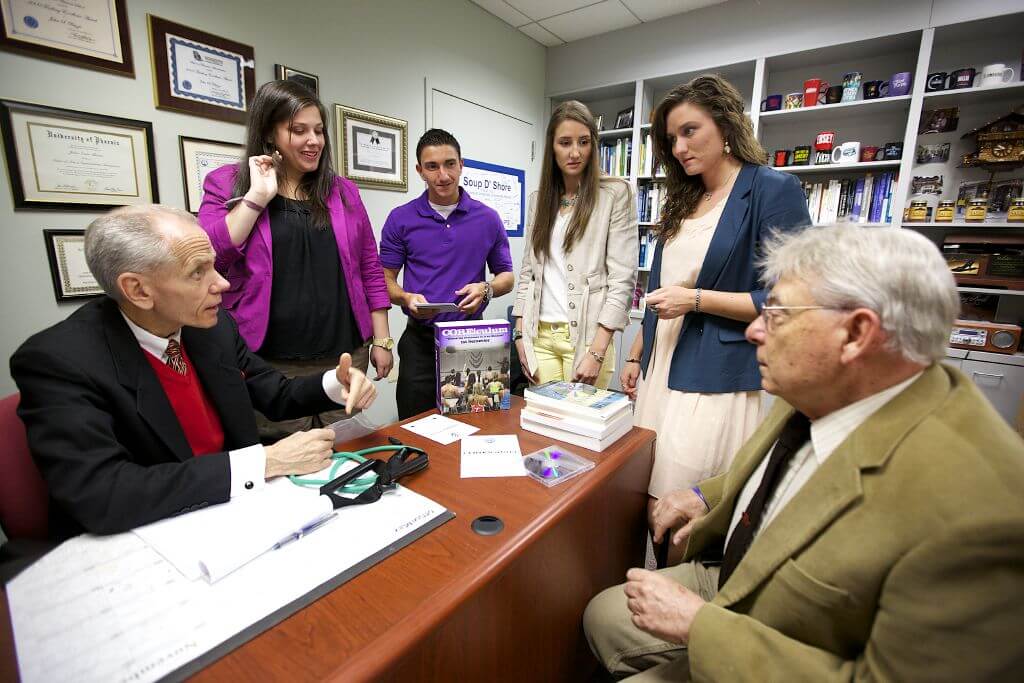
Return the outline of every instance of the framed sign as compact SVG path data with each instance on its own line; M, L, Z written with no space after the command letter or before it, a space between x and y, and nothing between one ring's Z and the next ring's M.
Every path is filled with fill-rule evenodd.
M336 104L335 109L339 167L343 176L363 187L405 192L408 188L408 125L407 121Z
M0 0L0 21L2 28L0 35L0 47L40 57L66 62L79 66L107 71L134 78L134 69L126 15L125 0L61 0L54 2L40 2L36 0Z
M463 158L464 166L460 182L462 186L472 197L497 211L509 237L520 237L524 235L525 193L525 174L523 170Z
M14 204L17 209L34 208L71 210L94 209L103 210L119 206L155 203L159 201L155 164L152 123L7 100L0 100L0 121Z
M254 51L252 47L159 18L148 14L148 18L154 77L156 107L237 123L245 124L250 103L255 92Z
M295 82L305 87L310 90L319 98L319 80L317 76L311 73L303 72L281 64L275 64L275 78L278 80L287 80Z
M85 259L84 242L84 230L54 229L46 229L44 235L56 302L95 297L104 293L89 270Z
M203 185L206 175L217 168L229 164L236 164L242 159L244 149L242 145L188 137L179 136L183 180L187 210L193 213L198 213L203 193Z

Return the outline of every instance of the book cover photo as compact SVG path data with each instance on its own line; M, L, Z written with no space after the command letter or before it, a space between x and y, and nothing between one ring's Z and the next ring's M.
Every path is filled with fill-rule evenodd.
M510 371L511 324L506 320L490 320L444 322L435 324L437 407L442 414L450 414L509 409L511 404Z

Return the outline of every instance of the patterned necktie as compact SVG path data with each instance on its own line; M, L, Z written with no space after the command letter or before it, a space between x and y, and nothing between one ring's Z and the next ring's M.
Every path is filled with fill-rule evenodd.
M180 343L173 339L169 340L165 353L167 356L167 365L180 375L187 375L187 368Z
M810 423L807 417L798 411L791 417L782 430L770 457L762 479L754 495L733 531L725 551L719 575L719 591L723 587L749 548L760 525L766 505L778 484L785 466L810 438Z

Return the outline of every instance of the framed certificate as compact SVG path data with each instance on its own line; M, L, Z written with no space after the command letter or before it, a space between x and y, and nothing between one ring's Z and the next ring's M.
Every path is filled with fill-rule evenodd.
M335 108L339 166L343 176L363 187L405 192L408 188L408 125L407 121L336 104Z
M187 211L198 213L203 193L203 185L206 175L217 168L229 164L236 164L242 159L244 149L242 145L188 137L179 135L183 179Z
M159 201L155 164L152 123L0 99L0 122L15 209L35 208L72 210L93 209L103 210L119 206L155 203Z
M34 0L0 0L0 21L2 28L0 35L0 48L70 63L79 66L107 71L134 78L134 69L124 0L52 0L45 2Z
M156 107L237 123L245 124L250 101L255 93L254 52L252 47L159 18L148 14L148 18L154 77Z
M84 230L54 229L46 229L44 235L56 302L95 297L104 293L90 272L86 263L84 247Z

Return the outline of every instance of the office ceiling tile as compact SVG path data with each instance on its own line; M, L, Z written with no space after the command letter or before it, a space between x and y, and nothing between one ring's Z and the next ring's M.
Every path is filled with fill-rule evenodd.
M642 23L618 0L606 0L598 3L541 21L542 26L567 42L624 28Z
M658 19L725 2L725 0L620 0L625 6L643 22L647 22Z
M531 22L530 18L517 10L503 0L471 0L476 4L503 21L516 28Z
M532 38L536 41L548 47L552 47L563 44L565 42L535 22L524 26L518 27L520 31Z
M506 0L506 2L522 13L534 20L538 20L547 18L594 4L596 0Z

